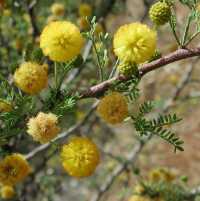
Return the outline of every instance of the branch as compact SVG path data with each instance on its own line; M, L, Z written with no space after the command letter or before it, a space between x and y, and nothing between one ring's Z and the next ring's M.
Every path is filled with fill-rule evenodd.
M138 155L140 154L144 147L144 145L146 145L151 138L151 136L149 139L144 142L143 143L139 141L134 147L129 156L126 162L118 165L113 171L105 182L98 190L91 199L90 201L99 201L102 197L110 188L114 182L121 173L126 170L127 166L130 162L133 164L134 164L137 159ZM192 63L184 74L174 91L171 98L169 100L165 105L163 109L162 110L163 113L165 113L169 110L172 105L173 107L173 101L175 101L177 99L181 92L185 87L188 83L189 79L190 78L194 67L198 59L193 62ZM192 194L194 194L196 192L200 194L200 188L199 186L198 191L194 189L191 193Z
M180 49L161 58L154 61L153 62L141 65L140 69L139 70L139 75L142 77L148 73L164 66L171 63L182 60L188 58L198 56L200 56L200 47L198 47L194 49ZM93 86L87 90L81 93L81 98L98 97L102 95L115 81L126 81L130 78L120 75L119 76L105 81L97 85Z
M126 162L118 165L109 176L106 180L104 184L102 185L98 191L91 199L91 201L99 201L104 193L109 190L112 185L117 177L126 169L129 164L130 163L136 161L137 158L142 149L145 144L145 143L141 141L137 144L136 144L132 150L127 157L127 158Z

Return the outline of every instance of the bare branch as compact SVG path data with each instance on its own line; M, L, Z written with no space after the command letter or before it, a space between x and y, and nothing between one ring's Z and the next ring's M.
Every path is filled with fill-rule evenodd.
M198 56L200 56L200 47L193 49L180 49L161 58L154 61L153 62L142 65L139 70L139 73L141 77L145 75L150 72L162 67L168 64L178 61L188 58ZM84 92L83 92L81 97L83 98L96 97L100 96L116 81L125 81L130 79L130 78L120 75L119 76L105 81L90 88Z

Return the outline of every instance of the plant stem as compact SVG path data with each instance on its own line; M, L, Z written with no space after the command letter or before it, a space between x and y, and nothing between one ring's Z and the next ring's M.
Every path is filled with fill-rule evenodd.
M186 26L185 24L185 28L182 40L181 45L183 48L185 45L185 43L187 39L189 29L191 21L191 17L189 16L188 15Z
M184 46L186 46L196 37L200 34L200 30L199 32L194 33L188 41L186 41Z
M172 32L179 46L181 46L181 43L175 29L172 24L172 21L170 19L170 26L172 30Z
M93 36L91 36L92 42L95 52L95 53L97 57L97 61L99 69L99 74L101 83L103 80L104 82L103 69L104 68L102 68L100 59L97 49Z

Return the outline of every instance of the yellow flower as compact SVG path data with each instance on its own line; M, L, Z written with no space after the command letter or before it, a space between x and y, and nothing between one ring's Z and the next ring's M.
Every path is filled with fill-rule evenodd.
M66 21L56 21L48 24L44 29L40 37L40 46L43 51L44 55L49 56L51 60L59 62L65 62L70 60L77 56L79 54L80 54L82 48L84 44L84 40L79 30L75 25L70 22Z
M6 186L2 186L1 189L1 197L6 200L7 199L12 199L15 195L15 191L13 187L8 185L4 185Z
M163 181L169 182L173 181L176 177L176 175L174 174L175 173L167 169L163 168L157 168L152 170L151 170L148 175L150 181L156 182Z
M107 122L113 124L121 123L128 115L128 107L126 99L124 96L117 92L114 92L109 95L105 96L100 102L97 109L98 114Z
M47 65L40 65L36 63L32 62L24 62L15 72L14 77L14 81L17 87L21 89L23 91L29 94L33 95L38 93L45 88L46 88L48 81L48 69Z
M139 184L137 184L134 189L134 192L138 194L141 194L145 192L145 190L143 186Z
M81 5L80 3L79 10L79 16L82 17L90 17L92 14L92 7L90 5L86 3L82 3Z
M8 112L12 111L13 108L11 103L8 102L0 99L0 113L3 112Z
M139 23L133 23L125 25L124 25L120 27L114 36L113 44L114 48L114 53L118 56L121 61L126 62L130 62L138 64L143 63L147 61L152 57L155 52L156 48L156 32L152 30L147 26L143 24Z
M2 160L0 162L0 183L4 185L10 185L12 186L19 182L20 182L26 178L31 171L31 168L28 163L21 154L13 154L8 156L7 156Z
M100 161L100 155L97 147L90 139L83 137L75 137L70 140L68 144L64 145L61 152L61 156L62 164L64 168L68 173L69 175L80 178L82 177L86 177L92 175Z
M51 7L51 11L53 15L58 16L63 16L65 12L65 8L63 4L59 3L54 3Z
M3 11L3 15L9 17L12 15L12 11L9 9L4 9Z
M134 195L127 201L151 201L151 199L145 196L135 195Z
M35 141L39 141L41 143L46 143L48 142L57 136L60 130L60 129L58 126L58 117L55 115L51 113L46 114L41 112L34 118L31 118L28 123L27 125L28 127L27 133L31 135Z

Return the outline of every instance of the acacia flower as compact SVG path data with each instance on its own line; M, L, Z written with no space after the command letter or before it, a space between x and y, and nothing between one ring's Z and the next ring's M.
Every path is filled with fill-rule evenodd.
M41 143L46 143L55 138L58 134L60 130L60 129L58 126L58 117L54 114L50 113L46 114L42 112L41 112L35 117L30 119L26 126L28 126L27 133L32 136L35 141L39 141Z
M121 94L117 92L114 92L110 94L101 99L97 109L99 116L107 122L113 124L121 123L128 115L128 105L125 97Z
M114 36L113 44L114 50L114 52L122 62L129 62L138 64L143 63L147 61L151 58L154 53L156 49L156 32L152 30L146 25L139 23L130 23L132 24L127 24L120 27Z
M61 62L65 62L70 60L74 58L78 55L79 55L84 44L84 40L81 34L79 29L75 25L68 21L56 21L48 24L44 29L40 37L40 46L43 51L44 55L49 56L50 59L54 61Z
M26 178L31 171L31 167L21 154L13 154L7 156L2 160L0 162L0 183L4 185L9 185L13 186L17 183L20 182Z
M96 168L99 163L100 157L99 151L96 145L89 139L85 137L75 137L70 140L68 144L64 145L62 148L61 155L62 165L69 175L80 178L82 177L86 177L92 175Z
M23 91L31 95L37 94L38 93L42 90L47 87L48 79L48 67L46 64L42 65L39 64L34 62L26 62L22 64L21 65L15 72L14 75L14 81L17 87L21 89Z
M65 8L63 4L59 3L54 3L53 5L52 3L51 10L52 14L56 16L63 16L65 12Z
M90 17L92 14L92 8L89 4L85 3L81 3L79 7L79 16L82 17Z
M148 176L150 181L156 182L163 181L169 182L173 181L176 177L175 173L165 168L154 168L156 169L152 169L149 173Z
M12 199L15 195L15 191L13 187L8 185L4 185L6 186L2 186L1 189L1 197L6 200L8 200Z

